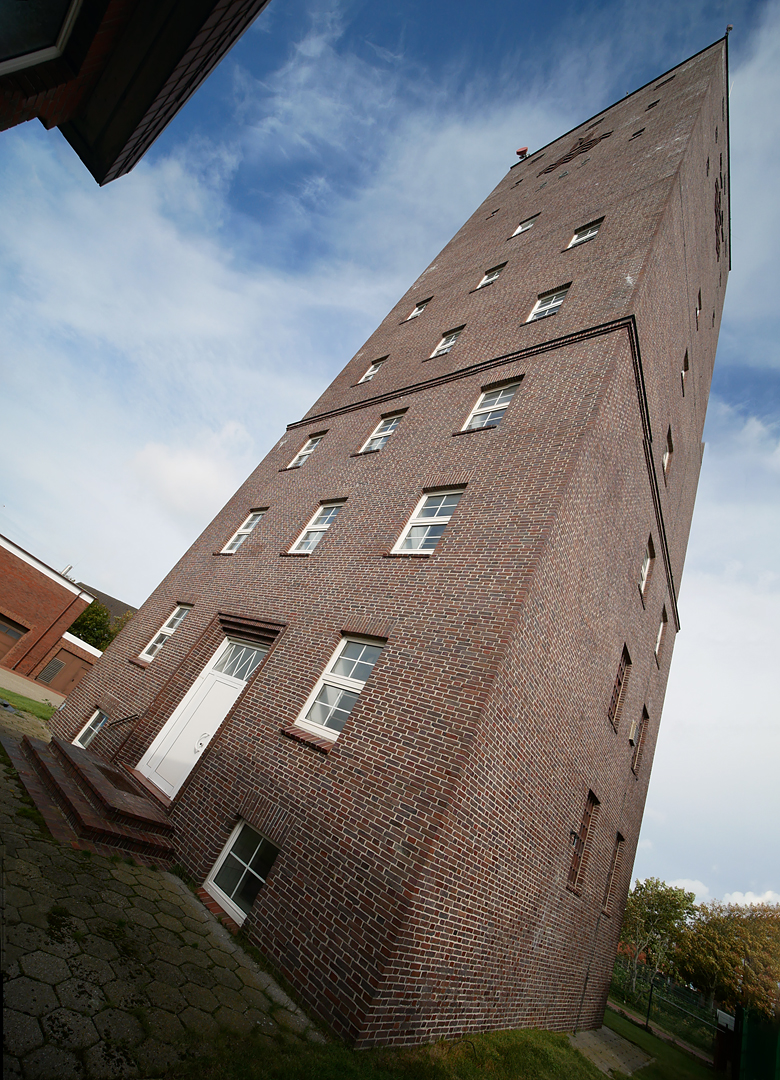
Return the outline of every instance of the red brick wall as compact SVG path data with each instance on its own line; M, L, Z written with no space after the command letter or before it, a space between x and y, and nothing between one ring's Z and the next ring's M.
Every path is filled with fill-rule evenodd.
M674 639L675 607L701 458L700 440L726 279L727 252L714 256L713 175L705 176L725 84L722 43L681 66L666 87L641 90L510 171L300 423L292 426L162 583L59 714L59 729L72 737L97 705L113 716L142 713L132 732L110 731L92 746L135 765L219 641L219 611L286 626L172 806L182 863L203 882L240 815L282 850L247 924L251 938L282 971L314 1011L358 1044L413 1042L469 1030L533 1025L563 1029L599 1025L637 842ZM369 624L388 642L343 732L329 752L285 737L344 632ZM426 487L464 486L458 509L431 558L391 557L391 548ZM500 427L458 434L485 384L523 378ZM321 501L344 498L345 506L317 550L304 559L286 553ZM589 790L599 799L577 894L567 887L572 831L578 831ZM153 663L140 667L136 657L179 602L194 607ZM396 432L379 454L355 456L384 412L407 409ZM557 316L534 324L524 323L538 294L571 281L571 291ZM616 731L607 714L623 645L633 661ZM235 556L217 554L252 509L268 512ZM626 843L609 914L601 910L617 831ZM645 707L649 715L641 767L634 773L628 731ZM544 173L588 131L613 134L550 173ZM327 431L303 469L285 468L310 434ZM604 215L597 239L568 250L575 228ZM427 360L444 331L467 324L450 354ZM644 596L637 585L649 534L657 555ZM496 285L473 292L485 269L508 262ZM691 306L701 288L710 320L696 331ZM660 464L669 424L676 449L667 477ZM663 606L670 620L658 662L653 651ZM356 385L372 359L389 357L372 383ZM416 300L434 296L421 318L404 323ZM509 240L519 221L539 212L533 230ZM679 371L687 348L692 366L683 398Z

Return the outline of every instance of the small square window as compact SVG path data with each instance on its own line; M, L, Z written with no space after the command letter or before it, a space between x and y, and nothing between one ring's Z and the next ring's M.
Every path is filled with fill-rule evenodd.
M445 333L437 346L431 354L429 358L433 358L449 352L453 347L461 333L464 327L460 327Z
M379 657L383 651L384 643L356 638L343 638L305 704L295 724L322 737L335 740L343 728Z
M365 383L371 381L377 373L387 358L386 356L373 362L364 374L359 381L359 383Z
M204 885L207 892L214 897L232 918L240 925L244 922L279 853L278 848L245 822L240 822L232 834Z
M186 605L179 605L140 655L140 658L151 661L160 651L169 639L182 623L191 608Z
M477 287L478 289L483 288L494 283L498 278L506 265L505 263L486 271L483 277Z
M393 550L395 552L415 551L427 554L435 549L463 494L463 489L426 495L422 498L400 536Z
M92 715L87 723L78 734L73 741L73 745L87 748L101 729L108 722L108 717L102 710L96 710Z
M399 413L382 419L380 423L375 429L370 437L360 451L362 453L374 452L383 449L389 439L400 423L404 413Z
M531 229L538 218L541 214L536 214L520 223L512 235L514 237Z
M520 384L517 382L483 392L462 430L469 430L498 425L501 421L508 407Z
M310 521L291 549L291 552L308 553L312 552L317 546L338 515L343 506L343 502L322 504L317 512Z
M412 311L405 321L409 321L420 316L424 311L433 298L430 297L417 303Z
M568 246L570 248L586 242L597 236L601 225L604 219L602 218L588 224L576 230L574 235Z
M263 516L265 512L264 508L263 510L253 510L237 531L236 531L222 550L222 554L232 554L241 546Z
M567 285L552 292L540 295L526 322L535 321L555 314L562 305L571 286Z
M308 438L304 445L288 466L289 469L298 468L304 465L322 440L324 433Z

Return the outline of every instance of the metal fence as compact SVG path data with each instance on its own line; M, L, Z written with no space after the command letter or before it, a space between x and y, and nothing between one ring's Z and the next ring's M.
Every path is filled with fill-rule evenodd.
M700 994L654 973L652 969L642 964L638 966L636 988L632 988L632 973L630 964L620 957L616 961L610 988L610 996L618 1003L623 1003L642 1015L649 1022L694 1047L709 1053L713 1051L717 1022L716 1010L706 1005Z

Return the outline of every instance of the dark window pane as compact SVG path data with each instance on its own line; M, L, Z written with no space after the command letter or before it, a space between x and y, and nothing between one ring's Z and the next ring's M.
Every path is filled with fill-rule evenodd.
M216 885L226 896L231 897L244 872L244 868L232 855L228 855L214 880Z

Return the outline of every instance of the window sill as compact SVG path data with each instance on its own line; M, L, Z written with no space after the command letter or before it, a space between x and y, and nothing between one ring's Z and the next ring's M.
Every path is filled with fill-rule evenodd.
M360 451L350 454L350 457L363 457L379 453L382 451L379 449L374 449L370 450Z
M135 657L128 658L129 663L140 668L144 670L150 666L151 661Z
M638 590L643 609L646 609L645 594L640 586L638 584ZM645 587L647 589L647 583ZM649 578L648 583L649 585Z
M582 891L581 887L569 884L566 885L566 891L581 899Z
M281 551L279 554L280 557L307 558L312 552L296 551Z
M329 753L332 748L335 744L335 740L332 741L318 736L296 725L292 725L281 729L280 733L285 737L293 740L305 743L325 754Z
M235 552L219 551L214 551L211 553L215 556L231 556L235 554Z
M498 427L498 424L487 424L480 427L461 429L452 432L453 437L464 435L470 435L479 432L494 429Z
M547 315L538 318L526 320L521 326L525 326L532 325L542 322L557 315L557 310L556 312L552 312Z
M407 551L393 551L384 553L381 557L386 558L412 558L425 559L430 558L432 552Z

